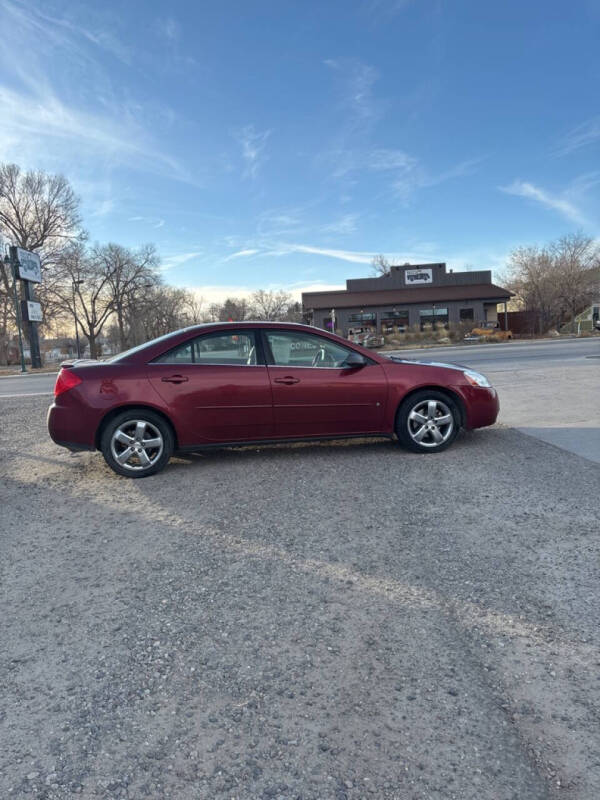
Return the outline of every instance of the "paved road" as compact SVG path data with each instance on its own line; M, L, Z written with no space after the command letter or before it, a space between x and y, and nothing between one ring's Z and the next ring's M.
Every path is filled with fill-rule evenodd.
M24 375L6 376L0 376L0 398L13 397L22 397L31 395L52 394L55 381L56 381L56 373L49 373L37 374L29 373Z
M598 504L599 466L502 426L464 435L449 450L435 456L404 453L393 442L243 449L174 460L162 474L134 482L112 474L98 453L71 455L48 440L43 423L47 397L0 400L0 539L2 583L0 598L0 798L201 800L591 800L600 798L600 634Z
M483 345L474 344L465 346L416 349L397 351L397 354L407 358L417 358L457 363L477 369L492 372L523 369L529 366L537 367L584 364L588 359L596 357L600 363L600 337L592 337L588 339L549 340L529 342L521 341Z

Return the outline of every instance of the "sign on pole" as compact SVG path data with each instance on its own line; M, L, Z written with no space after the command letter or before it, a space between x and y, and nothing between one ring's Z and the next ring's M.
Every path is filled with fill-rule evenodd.
M40 256L36 253L17 247L15 247L18 265L18 275L20 279L38 283L42 281Z
M22 301L22 320L30 322L43 322L43 315L40 303L33 301Z

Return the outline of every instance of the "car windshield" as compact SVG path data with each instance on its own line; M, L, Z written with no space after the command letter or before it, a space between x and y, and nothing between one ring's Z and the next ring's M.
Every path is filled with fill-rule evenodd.
M142 350L155 344L168 341L169 339L187 331L192 330L199 326L191 326L189 327L177 330L148 341L122 352L119 353L105 360L105 363L117 363Z

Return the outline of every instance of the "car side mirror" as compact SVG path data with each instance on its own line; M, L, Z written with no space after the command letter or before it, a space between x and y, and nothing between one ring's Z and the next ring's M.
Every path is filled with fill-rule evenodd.
M357 368L365 366L368 363L366 358L361 354L355 351L351 351L348 355L343 363L343 368Z

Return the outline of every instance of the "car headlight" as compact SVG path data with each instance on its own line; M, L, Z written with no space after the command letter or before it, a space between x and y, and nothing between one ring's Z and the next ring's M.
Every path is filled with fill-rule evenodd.
M467 380L471 385L486 388L491 388L491 384L487 378L483 375L477 372L470 370L464 370L463 374Z

